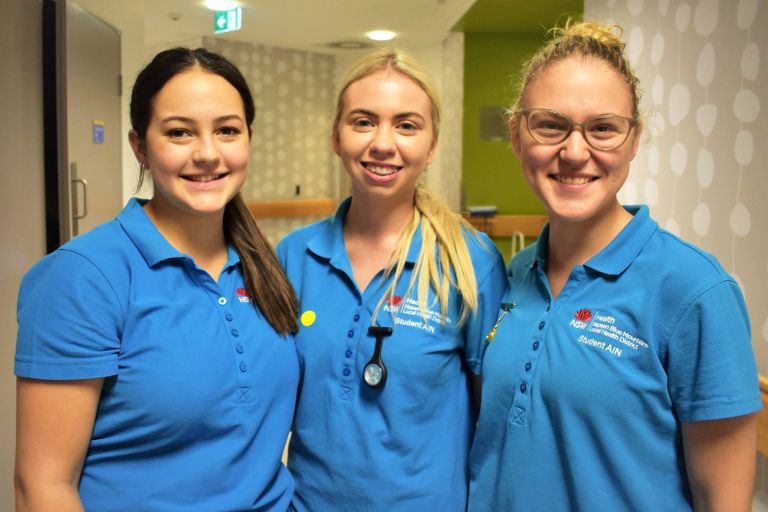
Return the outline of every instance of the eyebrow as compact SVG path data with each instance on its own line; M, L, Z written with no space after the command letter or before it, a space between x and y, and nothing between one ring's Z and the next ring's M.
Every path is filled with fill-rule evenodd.
M372 117L378 118L380 116L374 112L364 109L352 109L347 115L347 117L351 115L358 114L362 114L367 116ZM403 119L411 117L417 117L423 120L425 120L424 116L423 116L417 112L404 112L398 114L393 117L396 119Z
M171 122L177 122L188 123L192 124L196 122L191 118L186 117L182 116L168 116L159 121L163 124ZM233 114L217 117L213 122L218 123L234 120L243 121L239 115Z

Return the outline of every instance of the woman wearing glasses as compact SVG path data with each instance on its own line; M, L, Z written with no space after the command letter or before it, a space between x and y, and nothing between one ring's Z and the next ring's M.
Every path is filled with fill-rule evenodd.
M528 183L547 208L549 220L537 243L519 254L509 266L510 286L490 335L483 365L483 401L471 458L470 511L522 510L527 511L664 510L749 510L755 464L755 412L761 408L747 314L738 286L712 256L657 227L645 206L623 206L616 200L640 141L638 83L623 54L624 46L611 28L589 23L568 24L530 60L524 71L519 96L509 119L510 138Z

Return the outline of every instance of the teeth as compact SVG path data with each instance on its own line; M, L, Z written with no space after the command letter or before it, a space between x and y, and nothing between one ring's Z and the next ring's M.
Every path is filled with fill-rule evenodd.
M377 166L369 164L363 164L366 169L379 176L387 176L395 173L399 171L402 167L387 166L385 167L381 166Z
M186 176L185 179L187 179L191 181L202 182L207 182L216 180L222 177L224 175L197 175L193 176Z
M556 175L552 177L557 181L561 183L572 185L580 185L585 184L590 182L594 178L588 177L564 176Z

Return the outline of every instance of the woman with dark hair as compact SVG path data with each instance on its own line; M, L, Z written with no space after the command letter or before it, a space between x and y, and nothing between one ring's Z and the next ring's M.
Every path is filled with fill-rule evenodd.
M149 171L155 190L150 201L132 199L117 218L69 242L36 264L23 279L19 295L16 362L18 414L17 418L16 494L17 510L126 510L285 511L293 493L293 478L279 462L294 408L299 366L291 333L296 330L296 298L270 247L258 229L238 191L246 178L254 103L243 76L227 59L205 50L177 48L159 53L138 75L130 102L132 129L128 138L144 175Z

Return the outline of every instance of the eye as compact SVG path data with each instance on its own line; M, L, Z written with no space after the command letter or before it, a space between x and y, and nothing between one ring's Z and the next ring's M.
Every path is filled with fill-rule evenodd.
M232 126L226 126L219 129L219 133L222 135L231 137L239 135L242 131L240 129Z
M419 129L419 126L414 123L415 122L409 121L404 121L398 124L398 128L404 131L415 131Z
M166 134L169 138L174 139L180 139L185 137L189 135L189 133L187 130L180 128L172 128L167 131Z
M589 123L588 130L591 135L601 138L609 138L626 133L629 128L629 123L626 119L619 117L604 117L596 119Z
M564 132L568 130L570 124L566 120L554 116L541 115L537 116L531 116L531 128L537 131L548 132Z
M366 118L359 118L352 121L352 125L355 127L360 128L369 128L374 126L373 122L370 119Z

